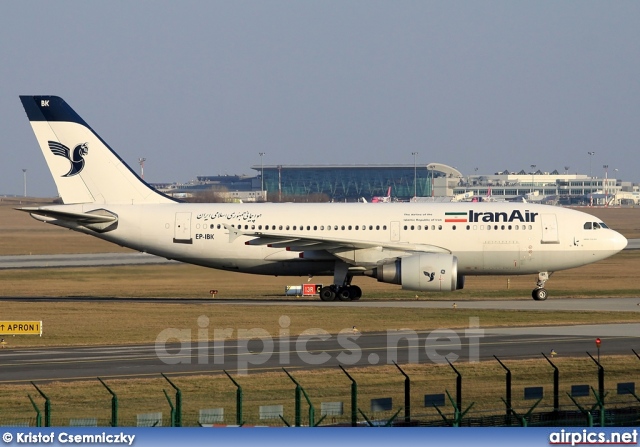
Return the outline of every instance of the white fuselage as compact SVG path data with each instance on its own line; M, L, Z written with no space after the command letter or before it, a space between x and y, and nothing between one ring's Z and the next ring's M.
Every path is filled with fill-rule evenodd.
M347 260L349 264L365 268L378 264L403 252L419 252L431 248L457 256L459 273L465 275L506 274L526 274L570 269L606 258L626 247L626 239L614 230L586 224L601 221L594 216L565 208L525 203L401 203L375 204L198 204L177 203L171 204L113 205L62 205L60 209L82 212L105 209L119 216L117 229L102 234L80 227L76 229L133 249L172 259L214 268L261 274L296 275L330 274L337 259ZM291 250L284 244L246 245L249 241L269 235L325 241L342 241L342 245L354 244L353 254L343 248L338 254L325 250L303 250L297 242ZM230 237L229 225L243 233L235 239ZM362 250L358 243L380 246Z

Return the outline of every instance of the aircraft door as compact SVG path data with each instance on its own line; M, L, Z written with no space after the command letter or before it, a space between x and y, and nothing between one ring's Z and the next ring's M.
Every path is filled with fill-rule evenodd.
M558 230L557 219L555 214L541 214L542 236L541 243L546 244L555 244L559 243L559 237Z
M173 241L175 243L183 243L190 244L192 243L191 230L191 213L187 212L178 212L175 216L174 238Z
M398 221L394 221L390 222L390 238L391 242L398 242L400 239L400 222Z

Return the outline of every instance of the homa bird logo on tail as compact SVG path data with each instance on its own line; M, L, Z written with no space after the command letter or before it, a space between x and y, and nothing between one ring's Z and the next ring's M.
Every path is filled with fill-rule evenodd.
M85 163L84 157L88 152L88 143L78 144L72 151L64 145L58 142L52 141L47 141L50 149L54 155L62 156L70 161L71 167L69 171L62 177L70 177L79 174L84 167Z

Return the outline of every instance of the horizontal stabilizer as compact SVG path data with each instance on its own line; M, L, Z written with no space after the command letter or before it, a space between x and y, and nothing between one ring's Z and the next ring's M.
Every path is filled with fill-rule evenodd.
M105 232L115 229L117 225L118 216L110 212L103 209L99 209L84 213L65 211L57 209L53 209L42 207L26 207L24 208L17 208L17 210L30 213L35 219L47 222L52 220L63 221L68 223L67 227L78 226L82 226L100 232Z

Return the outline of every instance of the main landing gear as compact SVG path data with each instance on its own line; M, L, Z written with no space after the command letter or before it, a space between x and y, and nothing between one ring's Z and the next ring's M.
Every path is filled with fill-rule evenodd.
M320 299L323 301L333 301L337 299L341 301L355 301L360 299L362 295L362 291L360 287L348 284L343 286L338 286L334 284L329 286L322 287L320 291Z
M349 275L348 264L341 261L336 261L334 272L334 284L320 288L320 299L323 301L333 301L337 299L341 301L354 301L359 300L362 296L362 291L360 287L350 284L354 275Z
M550 277L552 273L546 272L539 272L536 287L532 292L532 298L537 301L543 301L547 299L548 293L544 286L546 282Z

